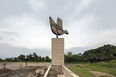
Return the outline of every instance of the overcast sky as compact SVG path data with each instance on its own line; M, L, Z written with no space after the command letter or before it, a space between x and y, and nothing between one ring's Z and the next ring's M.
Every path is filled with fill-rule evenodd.
M38 55L43 56L51 56L51 38L55 38L56 36L51 32L49 20L49 16L51 16L55 22L57 21L57 17L61 18L63 21L63 28L69 32L69 35L64 35L58 37L61 38L65 38L65 53L69 51L71 51L75 54L82 53L86 50L93 48L96 48L105 44L111 44L116 45L116 0L0 0L0 58L12 57L16 57L20 55L21 54L27 55L30 53L36 52Z

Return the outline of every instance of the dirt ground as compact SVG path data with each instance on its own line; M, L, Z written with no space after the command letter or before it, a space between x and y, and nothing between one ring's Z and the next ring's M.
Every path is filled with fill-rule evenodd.
M110 74L98 71L89 71L92 73L97 77L101 77L99 76L102 75L108 77L114 77L116 76L111 75Z
M29 66L22 68L18 70L2 69L0 69L0 77L32 77L36 75L37 75L36 70L37 69L44 69L46 72L47 68L48 67L40 66L42 67L38 66ZM42 74L40 77L43 76Z

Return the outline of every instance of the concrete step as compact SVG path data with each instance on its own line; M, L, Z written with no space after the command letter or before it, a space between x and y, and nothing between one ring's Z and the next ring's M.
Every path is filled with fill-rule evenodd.
M49 71L48 77L57 77L57 72L54 70L50 70L50 73Z
M54 65L56 66L52 66L48 75L48 77L63 77L63 73L62 66L58 66Z

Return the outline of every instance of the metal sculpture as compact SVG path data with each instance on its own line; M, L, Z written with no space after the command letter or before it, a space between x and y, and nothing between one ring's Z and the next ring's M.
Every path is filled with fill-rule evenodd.
M68 34L69 34L67 30L63 30L62 21L60 18L57 18L57 23L55 23L51 17L49 17L51 29L52 31L56 36L57 39L59 35Z

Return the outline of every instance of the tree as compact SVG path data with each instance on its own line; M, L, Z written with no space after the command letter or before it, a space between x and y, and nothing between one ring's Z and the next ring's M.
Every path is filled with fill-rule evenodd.
M6 58L5 61L8 62L13 62L13 59L11 58Z
M33 61L33 56L30 52L30 54L26 56L26 60L29 61Z
M68 63L72 62L72 52L69 52L65 55L67 56L66 59L67 57L67 62L70 62Z
M67 54L66 56L64 53L64 61L67 62L68 62Z
M72 52L68 52L66 55L69 57L73 56L72 55Z
M44 62L45 60L44 56L43 58L42 56L41 61Z
M2 59L0 57L0 62L2 62Z
M74 63L78 61L79 61L79 56L77 54L73 54L71 58L72 58L72 62L74 62Z
M38 57L38 56L34 51L33 56L33 61L37 61Z
M109 64L110 66L110 60L114 59L113 52L113 50L112 50L108 52L107 51L107 55Z
M18 58L14 58L14 62L18 62Z
M18 56L18 60L23 62L24 60L25 62L25 55L21 54L22 55Z
M45 58L46 62L50 62L51 61L49 57L47 55Z
M41 62L39 61L41 61L41 57L40 55L37 59L37 61Z

